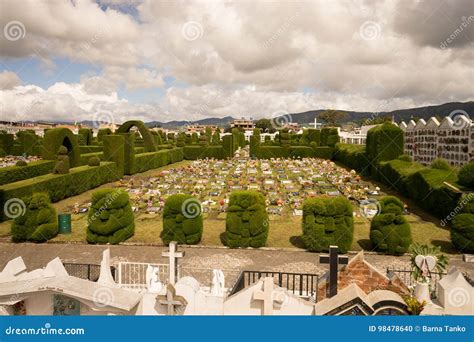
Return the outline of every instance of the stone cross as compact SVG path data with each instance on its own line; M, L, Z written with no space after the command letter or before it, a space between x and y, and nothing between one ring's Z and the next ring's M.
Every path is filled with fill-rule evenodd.
M158 302L163 305L167 305L167 314L170 315L174 315L175 313L175 306L186 306L187 302L185 298L181 296L176 296L176 291L173 285L169 284L168 283L167 288L166 295L158 295L157 298Z
M178 264L177 260L180 258L184 257L185 253L183 252L177 252L177 243L176 241L172 241L169 245L169 251L161 253L163 257L168 257L169 259L169 283L173 285L175 285L177 276Z
M273 315L273 302L276 301L281 302L283 299L273 297L274 289L274 279L271 277L265 277L263 280L263 290L258 290L253 293L253 300L259 300L263 301L263 315Z
M338 286L338 265L340 264L344 265L348 264L348 256L338 256L338 246L329 246L329 255L321 255L319 262L322 264L329 264L329 297L333 297L337 294Z

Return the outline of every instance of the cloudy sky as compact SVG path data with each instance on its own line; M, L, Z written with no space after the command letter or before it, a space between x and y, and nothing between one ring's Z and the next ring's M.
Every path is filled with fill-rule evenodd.
M248 1L68 0L0 0L1 29L0 120L42 119L47 120L106 120L110 117L119 122L131 118L147 120L196 120L207 117L270 117L284 113L326 108L379 111L474 99L474 4L471 0L383 1L363 0L265 1Z

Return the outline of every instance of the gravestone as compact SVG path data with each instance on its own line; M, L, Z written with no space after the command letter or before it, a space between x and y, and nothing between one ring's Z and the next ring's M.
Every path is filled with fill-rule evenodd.
M338 246L329 246L329 255L325 255L321 256L319 262L322 264L329 264L329 290L328 297L332 297L337 294L338 284L337 286L338 278L338 264L344 265L348 264L349 260L347 256L338 256Z
M179 307L186 306L187 302L185 298L181 296L176 296L176 291L173 285L168 283L166 291L167 290L165 295L158 295L157 298L159 304L168 306L167 307L167 314L173 316L171 315L175 315L176 311L175 312L175 307Z
M168 257L169 259L169 283L173 285L175 285L177 276L178 266L178 259L184 257L185 253L183 252L178 252L177 249L177 243L176 241L172 241L169 245L169 251L161 253L163 257Z

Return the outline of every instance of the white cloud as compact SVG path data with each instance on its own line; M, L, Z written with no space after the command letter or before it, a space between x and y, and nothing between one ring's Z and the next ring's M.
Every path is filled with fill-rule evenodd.
M16 73L8 71L4 71L0 73L0 90L7 89L11 89L21 84L22 83L20 78L16 75Z
M469 17L469 0L452 2L424 1L413 3L404 0L381 2L370 0L357 0L294 2L241 2L195 1L176 2L147 0L139 1L106 0L101 3L111 5L105 12L94 1L41 1L25 0L20 7L14 0L6 0L2 3L1 24L17 19L24 24L27 33L23 39L10 41L1 35L2 55L9 57L37 56L46 64L54 57L66 57L76 61L91 63L103 68L100 74L82 76L80 84L56 85L47 89L19 87L23 91L37 91L28 100L40 109L44 106L44 116L50 109L56 118L61 116L60 110L69 109L66 115L89 116L104 103L123 112L119 104L133 113L153 120L166 112L166 119L184 119L188 116L259 116L279 110L300 111L327 107L354 110L386 110L452 101L472 100L473 51L472 35L474 22L459 35L448 49L438 47L459 23L462 15ZM156 110L156 104L131 104L117 97L116 90L121 85L132 91L165 86L164 79L167 75L188 86L169 88L160 105L164 110ZM21 91L10 89L2 96L9 96L9 101L24 103ZM135 18L123 11L135 7ZM182 29L190 22L194 23L190 32ZM7 103L11 110L22 105Z

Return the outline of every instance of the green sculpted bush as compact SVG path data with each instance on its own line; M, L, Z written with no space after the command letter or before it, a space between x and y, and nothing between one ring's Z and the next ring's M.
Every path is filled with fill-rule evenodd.
M458 207L461 208L459 213L454 217L452 221L451 234L451 240L453 244L460 252L467 253L474 253L474 195L471 193L463 196L459 203Z
M201 203L195 198L189 195L181 194L171 195L166 201L163 214L163 230L160 236L164 244L168 245L172 241L176 241L180 244L196 244L200 242L203 230L203 221L201 209Z
M104 136L113 134L112 130L109 128L103 128L105 129L100 129L98 130L97 139L100 143L102 141Z
M92 203L89 211L87 233L87 241L90 243L107 244L105 243L117 244L128 239L134 235L134 217L130 203L128 193L121 189L100 189L93 193L92 198Z
M27 166L27 162L24 160L18 160L15 165L16 166L20 167L24 167Z
M201 134L199 138L199 145L202 147L208 147L209 145L209 140L207 135L203 134Z
M82 136L83 138L84 145L92 145L93 135L93 133L91 129L87 128L82 128L78 130L78 135Z
M285 149L289 149L291 145L291 140L290 135L287 128L283 129L282 129L279 136L280 138L280 146Z
M318 197L305 200L303 206L303 214L302 227L303 233L302 238L306 248L310 251L317 252L328 251L330 245L335 245L339 247L339 251L343 253L347 252L351 246L353 238L353 214L351 202L343 197Z
M409 162L412 162L412 158L408 155L406 154L402 154L404 155L400 155L398 158L398 160Z
M89 158L88 163L89 166L99 166L100 164L100 158L96 156Z
M129 133L132 127L136 127L139 131L140 134L143 139L145 148L146 148L147 152L152 152L157 151L157 144L155 139L146 125L141 121L137 121L131 120L124 123L117 129L116 133L120 134L121 133Z
M69 173L70 166L68 152L67 148L65 146L61 146L58 152L57 161L53 171L54 174L65 174Z
M370 239L372 243L377 251L395 255L407 252L412 242L410 225L403 214L403 204L397 197L391 196L385 196L380 201L380 212L372 219L370 233Z
M310 144L313 143L317 144L316 145L316 146L320 146L321 144L321 130L317 129L308 129L308 139Z
M326 127L321 129L321 146L325 146L334 147L339 141L339 137L337 128L330 128Z
M431 166L432 169L447 170L451 170L451 167L447 161L443 159L439 158L434 160L433 160L430 166Z
M469 162L471 163L466 164L462 167L461 168L458 175L458 183L469 188L474 188L474 161Z
M4 149L0 147L0 158L4 158L6 155L6 153Z
M261 193L254 191L235 191L231 193L230 198L226 221L226 230L224 240L225 244L230 247L252 247L256 248L265 246L268 235L269 227L269 222L268 215L266 211L265 198Z
M70 167L75 167L80 165L80 151L79 146L77 142L77 137L69 129L65 128L56 128L48 130L45 134L43 144L43 160L57 160L58 152L61 146L65 146L68 150L68 154Z
M58 233L58 224L56 211L50 202L49 196L44 193L35 193L30 197L23 199L24 207L19 210L23 210L23 214L15 218L11 227L12 242L32 241L37 242L44 242L55 237ZM14 203L10 202L9 210L12 210Z

